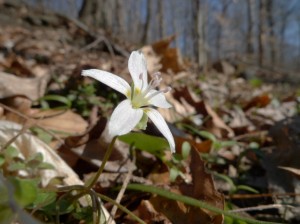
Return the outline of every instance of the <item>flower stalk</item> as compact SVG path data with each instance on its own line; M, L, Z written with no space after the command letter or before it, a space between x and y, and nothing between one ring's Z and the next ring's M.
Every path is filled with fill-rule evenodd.
M106 163L108 160L113 150L113 147L116 140L118 136L115 136L112 140L110 144L109 145L108 149L106 151L101 164L97 172L90 183L87 184L89 185L87 185L85 190L88 191L93 187L99 178L103 171Z

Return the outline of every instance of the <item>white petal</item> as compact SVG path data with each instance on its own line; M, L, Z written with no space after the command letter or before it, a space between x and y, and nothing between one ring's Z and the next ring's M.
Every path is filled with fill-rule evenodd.
M169 108L173 106L166 100L164 93L160 92L162 93L159 93L151 98L150 97L149 103L154 106L162 108ZM160 91L155 90L151 90L148 95L150 95L158 92Z
M118 76L108 72L96 69L91 69L87 70L83 70L82 73L83 76L88 76L93 78L112 88L121 93L127 96L127 94L129 94L131 90L131 88L129 84L122 78Z
M167 140L168 140L170 147L172 153L175 153L175 144L173 136L166 122L159 112L156 110L151 108L147 108L146 111L146 113L148 116Z
M137 51L133 51L130 56L128 63L128 68L134 83L135 87L139 88L140 89L144 89L146 88L148 84L147 69L146 61L143 54L142 53Z
M141 119L143 115L143 110L141 109L134 109L132 108L130 100L126 99L127 100L122 101L115 109L112 114L108 124L108 134L113 137L115 136L122 135L129 133L138 124Z

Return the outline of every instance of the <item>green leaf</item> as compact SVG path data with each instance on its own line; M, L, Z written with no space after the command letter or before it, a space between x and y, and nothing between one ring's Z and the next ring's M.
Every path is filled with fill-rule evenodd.
M5 159L3 155L0 155L0 167L5 163Z
M71 108L72 104L72 103L67 97L59 95L47 95L45 96L40 98L39 100L41 103L44 109L49 109L49 105L46 104L48 104L47 101L53 101L58 102L63 104L63 106L57 107L55 108L60 109L67 109Z
M236 186L232 179L228 176L223 174L220 174L216 172L211 172L213 175L225 181L230 184L231 188L232 188L231 191L235 191L236 190Z
M8 167L7 169L12 172L22 170L26 170L26 164L23 162L13 162L15 163L11 163Z
M149 135L142 133L137 133L131 132L131 133L121 136L117 137L122 141L126 143L131 144L132 144L137 148L143 150L144 150L153 154L161 154L161 151L167 148L169 148L169 145L167 141L163 138Z
M182 155L183 159L187 159L190 154L191 148L191 144L190 146L189 142L185 141L184 143L183 141L182 148Z
M175 153L174 153L171 159L172 159L172 162L176 164L180 164L182 162L183 158L181 154Z
M32 203L36 200L38 188L37 190L37 181L35 180L23 179L15 177L12 177L8 180L13 184L14 188L14 195L17 202L23 207L28 205Z
M263 83L264 82L260 79L256 77L253 78L249 80L249 81L252 86L257 88L261 86Z
M211 133L206 131L198 131L197 133L201 136L212 141L213 142L217 142L217 140L215 136Z
M86 221L83 223L93 223L93 208L89 206L90 207L84 207L79 210L81 211L77 211L73 213L73 217L78 220L82 220Z
M58 201L55 201L52 203L44 207L43 208L44 211L48 213L46 214L54 215L58 214L60 215L67 214L73 211L74 210L74 206L71 201L64 199L62 199Z
M221 141L221 146L222 148L226 147L230 147L235 145L238 143L235 141Z
M32 169L36 169L43 161L43 154L39 152L33 155L28 158L26 163L28 167L30 167Z
M180 173L180 172L176 167L172 167L170 170L170 181L173 182L174 182Z
M260 192L255 189L249 186L245 185L238 185L236 188L236 190L243 190L258 194Z
M53 137L54 136L52 136L48 133L43 130L43 129L36 127L32 127L30 130L40 139L44 142L48 144L49 143L52 141Z
M55 168L52 164L45 162L43 162L39 164L37 168L40 169L50 169L54 170Z
M52 203L56 200L56 193L51 191L46 191L42 189L39 189L37 195L37 196L35 200L32 205L33 208L37 206L43 205L42 206L44 207Z
M191 131L195 134L196 134L207 139L211 140L212 142L216 142L217 140L215 136L209 132L205 131L200 131L192 126L190 125L183 124L185 125L182 125Z
M19 151L14 147L13 146L9 146L5 149L4 154L5 158L10 159L17 157L19 155Z
M0 204L0 223L12 223L13 219L14 219L15 215L8 204Z

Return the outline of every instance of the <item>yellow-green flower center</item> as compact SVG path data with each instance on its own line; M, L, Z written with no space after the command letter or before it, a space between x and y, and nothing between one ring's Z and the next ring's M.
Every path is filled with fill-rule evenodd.
M148 99L146 98L144 93L143 92L142 93L140 89L136 88L135 88L133 93L132 94L131 103L133 107L133 108L137 109L142 107L145 106L149 105Z

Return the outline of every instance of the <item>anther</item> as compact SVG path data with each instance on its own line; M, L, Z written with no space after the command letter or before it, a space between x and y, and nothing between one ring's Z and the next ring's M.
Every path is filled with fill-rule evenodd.
M172 90L172 88L168 86L169 87L164 88L166 89L161 90L161 92L166 93Z

